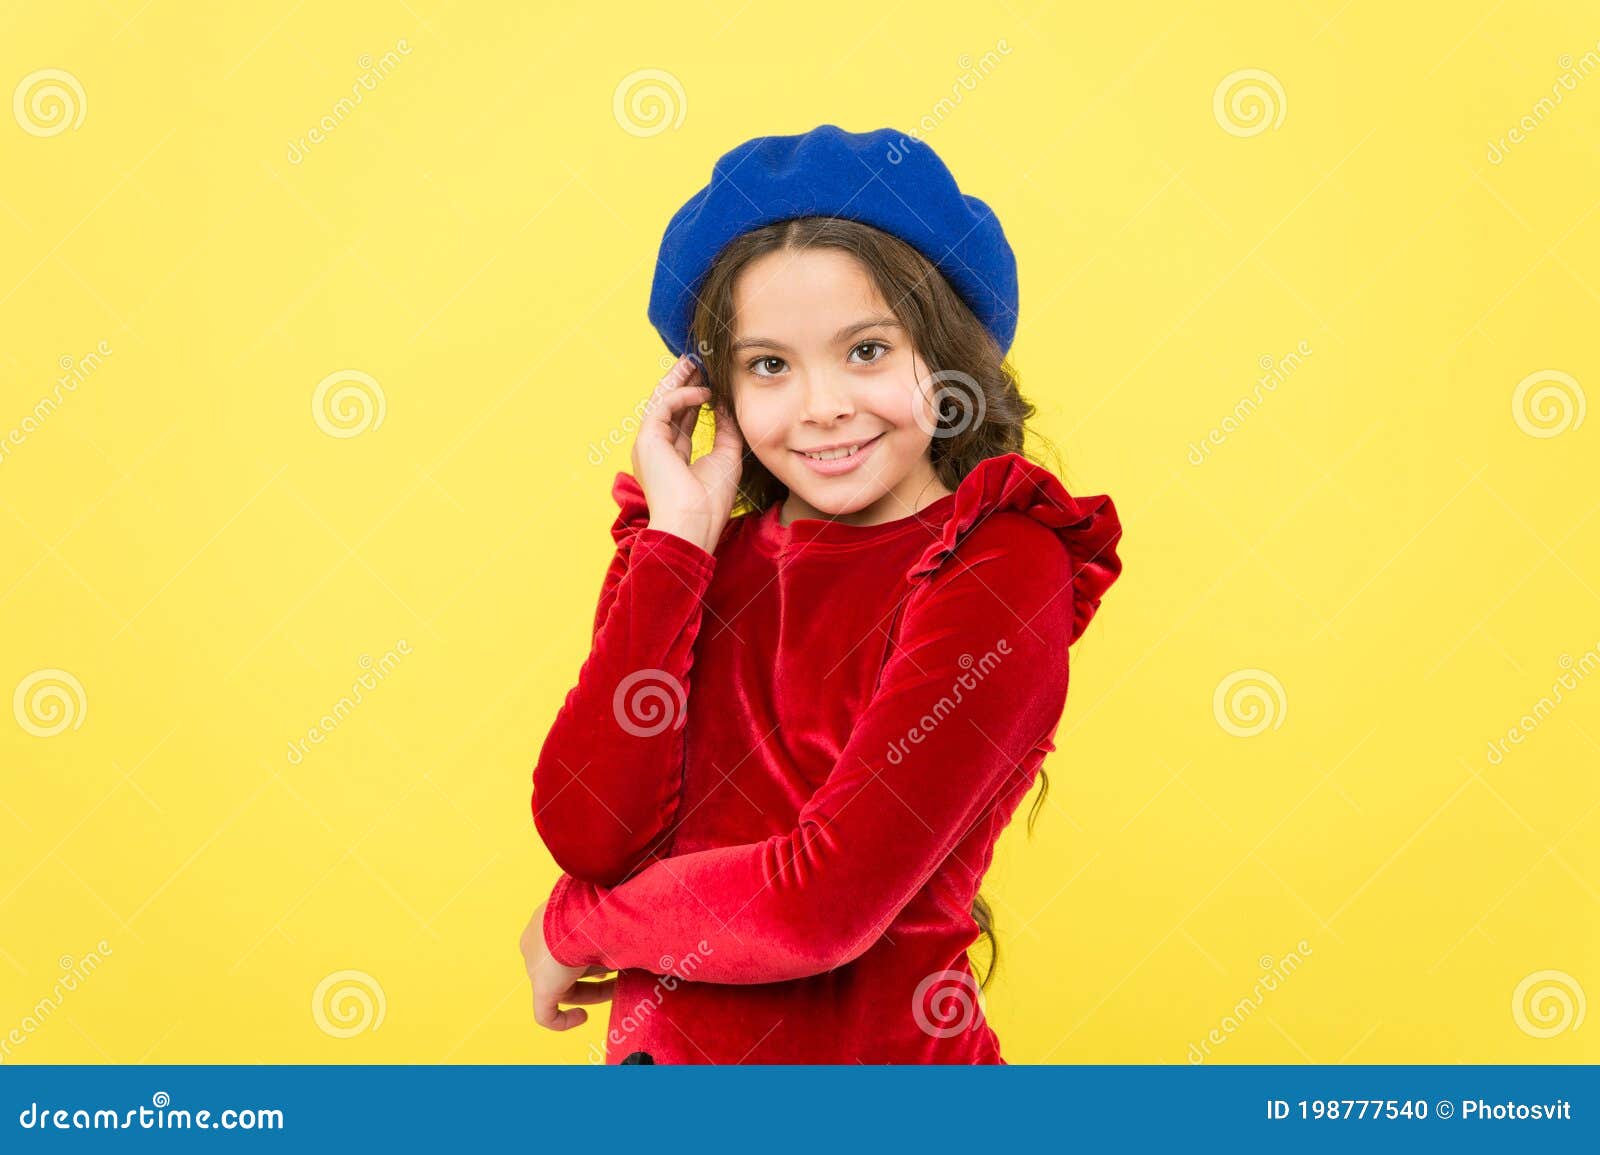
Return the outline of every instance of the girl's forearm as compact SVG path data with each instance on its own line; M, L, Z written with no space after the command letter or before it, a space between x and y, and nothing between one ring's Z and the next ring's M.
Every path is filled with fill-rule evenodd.
M715 556L679 535L644 525L629 534L608 577L590 652L545 739L533 773L532 812L539 833L559 866L574 877L601 884L616 884L637 868L669 827L676 811L683 767L683 737L694 643L701 625L704 596L715 569Z

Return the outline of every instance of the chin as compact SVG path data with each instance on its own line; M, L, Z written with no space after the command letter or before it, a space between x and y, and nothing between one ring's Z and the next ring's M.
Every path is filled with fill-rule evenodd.
M858 513L871 507L883 499L892 487L884 484L879 475L875 474L870 477L845 476L830 484L826 480L819 484L816 478L807 476L795 478L791 483L786 480L790 493L797 495L818 512L830 517L838 517Z
M804 489L795 489L790 492L797 492L812 508L829 517L839 517L859 512L871 506L883 496L883 491L876 486L871 491L864 493L858 498L847 500L840 500L836 497L832 500L823 499L822 495L808 492Z

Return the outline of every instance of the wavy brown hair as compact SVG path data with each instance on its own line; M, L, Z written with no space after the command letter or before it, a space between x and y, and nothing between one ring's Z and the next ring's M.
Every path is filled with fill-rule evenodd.
M1016 373L992 335L925 255L897 237L855 220L809 215L768 224L740 235L721 249L698 292L690 336L704 365L711 406L732 414L734 288L741 272L755 259L773 251L828 247L855 256L909 335L914 349L939 385L936 395L938 422L930 444L930 460L941 482L952 491L983 460L1009 453L1024 454L1025 436L1040 436L1026 425L1037 409L1020 395ZM787 496L787 489L746 445L734 513L761 513ZM989 944L990 962L980 985L987 988L1000 959L992 909L980 893L973 899L972 918ZM1029 835L1048 789L1048 778L1040 768L1041 788L1026 822Z

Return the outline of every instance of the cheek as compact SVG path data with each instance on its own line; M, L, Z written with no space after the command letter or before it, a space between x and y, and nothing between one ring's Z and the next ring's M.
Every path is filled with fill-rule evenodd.
M930 387L909 372L874 388L866 400L872 410L880 419L901 429L929 427L930 416L933 412Z
M740 389L735 395L734 406L742 436L749 445L757 447L783 441L787 431L787 423L781 408L770 400Z

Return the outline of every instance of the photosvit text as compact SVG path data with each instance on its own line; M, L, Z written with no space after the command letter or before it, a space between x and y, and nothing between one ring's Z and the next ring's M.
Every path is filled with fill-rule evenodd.
M1548 1103L1524 1103L1512 1101L1494 1104L1481 1099L1442 1099L1432 1102L1426 1099L1402 1100L1380 1099L1316 1099L1293 1102L1270 1098L1266 1103L1266 1117L1270 1120L1371 1120L1388 1119L1423 1120L1431 1117L1446 1120L1458 1117L1464 1120L1571 1120L1571 1102L1563 1099Z

